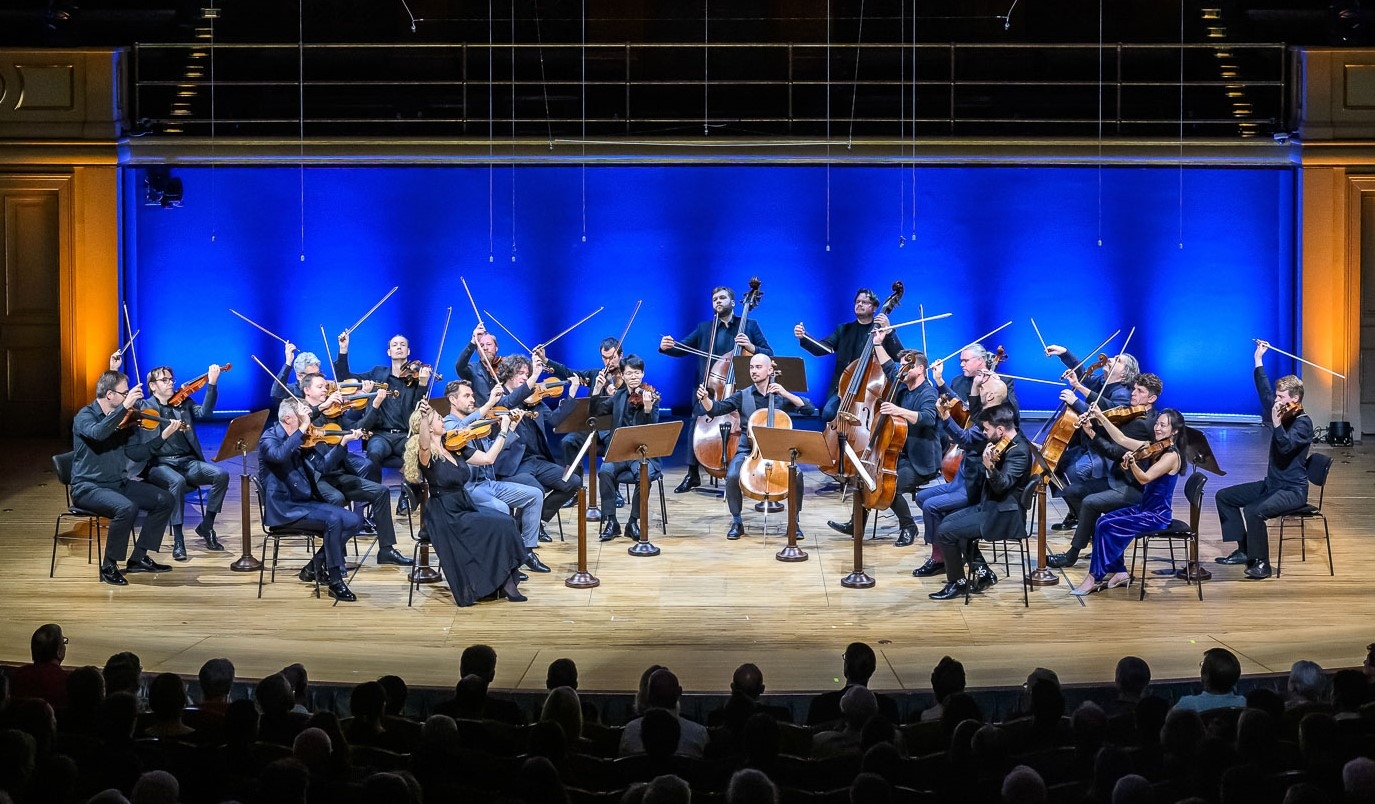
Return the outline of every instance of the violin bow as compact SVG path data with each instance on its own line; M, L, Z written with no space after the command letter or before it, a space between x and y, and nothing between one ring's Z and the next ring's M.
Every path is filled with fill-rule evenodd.
M327 358L331 367L331 373L337 389L338 383L337 374L334 368L332 355L330 350L329 339L326 333L324 326L320 324L320 330L324 344Z
M265 372L271 377L273 381L285 391L291 398L299 403L305 405L304 401L295 395L286 384L279 379L276 374L267 368L254 354L250 356L260 367Z
M922 319L921 324L922 348L922 354L927 356L927 340L925 322L924 305L919 302L919 318Z
M228 310L236 316L268 335L286 345L290 343L288 340L262 326L246 316L231 308Z
M546 349L550 345L559 339L604 310L604 306L598 308L574 324L543 343L539 344L536 348L542 350Z
M399 286L395 286L389 291L353 325L344 330L345 334L350 334L356 329L398 290Z
M1103 378L1103 383L1098 390L1093 399L1089 404L1090 407L1096 405L1108 385L1108 378L1115 369L1129 345L1135 331L1135 327L1132 327L1118 355L1108 364L1113 368L1109 369L1105 368L1106 372Z
M1034 318L1030 318L1031 324L1044 350L1048 350L1048 346L1037 325Z
M470 289L464 277L460 277L461 283L469 300L477 320L477 323L485 329L485 324L480 313ZM485 367L495 382L497 374L495 369L485 353L479 346L478 350L480 361Z
M1318 364L1314 363L1296 355L1273 346L1269 341L1263 341L1260 339L1253 339L1258 345L1264 343L1267 349L1289 357L1298 361L1304 364L1328 373L1345 381L1346 376Z
M534 351L527 346L497 319L494 315L489 312L484 310L483 312L523 349L533 355Z
M642 304L642 300L637 300L630 316L617 342L617 347L624 356L625 353L625 340Z
M1120 332L1120 327L1099 345L1089 352L1088 356L1083 359L1075 366L1070 370L1076 372L1089 361L1095 353L1096 354L1115 338Z
M134 385L141 385L143 382L143 376L139 368L137 360L136 351L133 347L134 336L138 333L132 328L127 307L127 303L123 303L122 308L126 331L132 334L128 346L131 359L134 365L135 377L137 381Z
M967 348L988 338L1004 329L1013 323L1011 320L1002 325L961 347L945 357L941 358L939 362L943 363L947 360L958 355ZM946 314L940 317L948 316L950 314Z
M950 317L954 314L947 311L946 313L935 315L928 317L923 315L917 319L912 320L896 324L891 324L885 327L880 328L880 331L887 332L903 327L915 324L922 324L924 333L924 322L929 321L938 320Z
M428 398L432 392L435 381L439 378L438 371L439 362L442 356L452 313L452 306L448 306L446 313L446 317L437 354L435 361L432 365L431 376L426 391L426 398Z

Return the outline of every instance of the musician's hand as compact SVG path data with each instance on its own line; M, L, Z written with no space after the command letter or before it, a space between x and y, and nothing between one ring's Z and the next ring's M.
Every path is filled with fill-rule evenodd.
M137 403L143 399L144 395L141 383L131 387L125 396L122 405L128 410L132 409Z
M605 368L602 371L598 372L591 393L594 395L600 395L607 384L607 372Z
M695 393L697 399L705 410L710 411L713 405L712 401L705 385L703 384L698 386Z
M321 408L334 404L343 405L343 399L342 392L336 390L336 391L329 394L320 406Z
M879 415L890 415L888 416L902 415L903 409L893 403L885 401L880 404L879 411Z
M386 399L388 394L386 390L382 389L378 389L375 394L372 404L373 408L380 408Z
M875 327L872 332L871 341L874 346L881 346L884 340L886 339L888 332L883 330L879 327Z
M1282 411L1284 406L1277 400L1272 406L1271 415L1272 426L1277 428L1282 426Z
M207 381L209 385L214 385L216 384L222 369L218 364L211 364L208 369L207 376Z
M162 431L161 436L164 440L169 438L176 433L183 429L184 423L179 420L173 420L166 425Z
M990 442L985 447L982 457L982 463L985 468L991 470L995 468L996 464L994 459L995 445Z
M943 399L938 399L936 405L937 413L942 420L946 420L950 418L950 404Z
M777 382L771 382L766 389L766 394L782 394L786 393L786 389Z
M674 344L674 339L668 335L661 336L659 347L660 352L667 351L673 348Z
M1066 382L1072 385L1078 384L1078 376L1074 368L1068 368L1059 376Z
M350 340L350 333L346 330L338 335L339 352L341 355L347 353Z
M1050 344L1045 347L1045 354L1048 356L1058 356L1067 352L1066 347L1056 344Z
M483 324L479 323L474 329L472 333L472 342L475 347L480 347L479 338L487 332L485 327Z
M509 434L513 431L521 418L520 411L514 411L507 415L501 417L501 421L500 432Z
M748 337L742 332L736 335L734 341L742 350L753 354L756 350L753 344Z
M418 405L417 409L421 416L422 421L430 416L433 411L427 399L422 399Z
M341 436L340 444L346 444L352 441L360 440L363 435L363 431L359 429L353 429Z
M418 373L418 380L421 382L428 382L429 379L433 372L432 367L423 363Z
M1092 438L1096 437L1096 430L1093 426L1092 422L1089 418L1081 419L1081 429L1088 438Z
M798 322L793 329L793 333L796 338L801 339L806 335L805 328L803 322Z
M943 384L943 360L937 360L932 362L929 367L932 373L933 383L938 387Z
M285 355L285 364L291 364L297 349L296 345L289 341L285 343L284 351Z
M875 325L875 329L880 329L887 330L890 325L890 320L886 314L881 313L876 315L873 321Z
M574 373L569 379L569 384L567 393L569 398L575 397L579 388L583 386L585 382L581 376Z
M122 365L122 352L117 351L112 353L109 360L109 371L118 371Z
M1265 353L1270 348L1270 344L1266 341L1257 339L1256 342L1257 345L1254 354L1254 359L1257 366L1261 365L1262 358Z
M1065 404L1072 404L1076 401L1077 397L1074 390L1066 388L1061 390L1059 397L1060 401Z

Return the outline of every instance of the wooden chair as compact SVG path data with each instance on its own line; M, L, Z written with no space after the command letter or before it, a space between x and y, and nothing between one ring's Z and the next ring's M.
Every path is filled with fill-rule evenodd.
M1186 481L1185 496L1190 506L1189 523L1175 519L1164 529L1143 532L1137 535L1133 543L1133 555L1130 575L1135 576L1137 551L1142 555L1142 569L1139 581L1139 600L1144 600L1149 559L1148 553L1151 542L1164 541L1170 546L1172 570L1175 565L1175 542L1183 542L1186 553L1186 564L1184 575L1186 583L1196 583L1200 602L1203 596L1201 578L1192 577L1198 566L1198 532L1204 488L1207 477L1197 470Z
M1324 540L1326 545L1330 576L1335 575L1331 549L1329 523L1322 509L1325 487L1332 462L1331 456L1323 453L1311 453L1307 459L1307 481L1318 488L1318 501L1316 505L1310 503L1271 518L1279 521L1278 549L1275 564L1275 577L1281 576L1286 524L1299 524L1300 562L1306 562L1306 522L1313 519L1321 520L1324 530Z
M66 506L66 510L57 516L53 538L52 558L50 568L50 578L55 576L55 565L58 542L60 538L83 539L88 542L88 564L93 563L93 553L99 553L103 558L103 547L101 539L102 519L101 515L76 506L72 503L70 483L75 451L70 451L52 457L54 473L63 486ZM78 521L84 520L87 524L87 533L83 536L73 532L61 533L62 523L67 519ZM94 552L91 548L94 541Z
M261 598L267 566L267 546L270 540L273 545L271 568L271 579L275 584L275 574L279 559L280 544L283 539L299 539L305 542L312 563L316 552L316 540L324 537L320 531L286 526L267 526L264 521L265 503L265 491L258 477L252 475L251 479L258 505L259 522L263 533L261 553L261 563L257 597ZM315 597L320 598L320 574L325 570L321 567L316 567L314 586Z

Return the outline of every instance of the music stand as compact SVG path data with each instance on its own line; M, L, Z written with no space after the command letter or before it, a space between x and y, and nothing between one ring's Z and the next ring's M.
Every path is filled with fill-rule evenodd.
M799 394L805 394L808 390L807 386L805 365L801 357L778 357L771 357L779 376L774 380L788 391ZM749 384L749 366L752 356L734 356L731 361L735 373L737 390ZM775 513L782 510L782 503L775 500L758 502L755 506L756 512ZM742 430L748 430L748 422L742 420L741 425Z
M796 537L798 526L798 506L802 494L799 464L822 465L831 461L823 433L785 428L755 427L754 432L754 441L763 458L778 463L787 463L789 473L789 499L787 523L788 544L776 554L777 561L796 562L809 560L808 554L797 546Z
M640 540L627 550L630 555L644 557L657 555L662 551L648 541L649 459L671 455L683 425L682 420L661 423L619 427L615 429L607 448L606 463L627 461L638 458L640 464L639 483L640 504L638 513L641 533Z
M609 414L601 417L593 417L590 411L591 397L572 400L573 404L563 419L556 424L554 432L560 434L587 433L590 444L586 449L588 464L586 478L590 479L590 496L592 500L586 507L585 517L587 521L600 522L602 515L598 504L600 499L595 495L597 479L597 440L599 431L610 430L613 426L612 418Z
M864 513L863 494L859 487L862 482L857 455L851 455L852 450L848 450L848 436L841 431L838 435L838 452L836 463L840 476L855 485L852 501L852 512L851 519L854 556L852 572L841 579L841 586L848 588L872 588L877 582L865 573L863 567L863 528L857 526L863 521Z
M588 492L586 488L579 487L576 494L578 517L578 562L576 572L565 580L566 587L581 589L596 587L600 585L599 579L589 573L587 565L587 500Z
M248 454L256 449L261 435L266 426L269 410L265 409L234 418L230 423L220 446L220 450L213 460L218 463L238 455L242 460L240 489L241 503L242 555L229 566L232 571L241 572L259 571L262 563L252 555L252 532L250 522L250 511L252 495L248 467Z
M1032 587L1041 587L1058 585L1061 577L1050 570L1047 563L1047 542L1046 523L1048 487L1053 483L1059 488L1064 488L1055 476L1044 457L1040 447L1028 440L1032 455L1034 468L1039 467L1041 473L1033 475L1031 482L1038 483L1036 516L1037 526L1037 568L1027 575L1027 584Z

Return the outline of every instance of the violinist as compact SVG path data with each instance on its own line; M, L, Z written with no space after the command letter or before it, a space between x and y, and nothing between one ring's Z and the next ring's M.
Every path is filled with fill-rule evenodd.
M285 346L285 362L277 375L279 382L274 382L271 387L271 399L276 403L293 395L300 397L300 383L303 378L311 374L320 374L321 361L313 352L308 351L297 353L295 343L288 342ZM292 370L295 374L296 382L288 382Z
M560 363L546 359L547 368L554 376L565 380L577 375L591 390L592 395L613 393L623 387L623 379L621 373L623 356L620 341L614 337L607 337L599 344L600 366L580 371L575 371ZM576 458L589 434L585 432L576 432L564 435L561 448L565 466L569 464ZM598 432L598 454L603 454L610 437L610 431Z
M961 373L946 383L943 377L944 364L940 359L931 363L932 379L938 394L958 399L969 408L972 416L975 412L973 401L980 396L980 387L989 376L994 366L995 355L978 342L964 348L959 355L959 365ZM1007 387L1007 401L1018 409L1014 381L1010 378L1001 378Z
M203 404L194 404L189 398L174 406L169 403L177 389L170 367L162 366L153 369L146 375L158 416L182 421L186 426L169 437L153 444L152 453L145 475L150 482L170 492L175 502L170 519L173 538L172 559L179 561L187 560L183 529L184 501L187 490L208 485L211 489L202 521L196 528L196 533L210 551L224 551L214 529L215 519L222 508L229 481L229 473L206 460L194 427L195 420L212 416L217 398L217 383L221 366L213 364L208 367L206 389Z
M1082 416L1087 410L1090 397L1103 410L1129 405L1136 379L1140 371L1137 358L1125 353L1106 362L1101 371L1075 370L1080 361L1063 346L1052 344L1046 347L1047 355L1058 356L1067 367L1062 376L1071 386L1060 391L1060 401ZM1056 469L1069 484L1079 480L1102 479L1109 474L1112 462L1089 449L1088 440L1077 433L1067 446ZM1065 520L1052 526L1055 531L1071 530L1077 526L1077 515L1072 507Z
M136 518L142 511L147 516L125 568L125 572L168 572L172 567L152 561L147 551L159 551L167 523L177 502L169 493L153 484L135 481L127 476L127 461L143 462L150 458L153 441L141 427L120 429L127 413L142 404L141 386L129 387L127 376L117 371L106 371L97 379L94 401L78 412L73 423L73 460L71 476L72 504L108 518L105 552L100 568L100 581L114 585L126 585L127 581L116 563L125 557ZM179 432L185 424L174 420L161 429L160 437L164 441Z
M1308 493L1307 460L1313 437L1312 418L1301 409L1305 389L1302 380L1294 375L1287 375L1275 381L1273 393L1263 365L1263 356L1269 348L1269 343L1258 341L1254 356L1253 378L1264 412L1263 421L1271 430L1266 478L1260 481L1228 487L1218 491L1215 497L1224 541L1238 542L1238 547L1232 554L1215 559L1222 564L1246 564L1245 577L1249 579L1268 579L1272 571L1268 558L1268 536L1266 519L1300 507L1306 503Z
M1095 406L1087 412L1095 427L1101 428L1124 451L1119 463L1142 490L1134 504L1114 510L1097 517L1092 536L1093 550L1089 573L1070 594L1083 596L1093 592L1129 585L1130 578L1123 559L1125 550L1140 533L1167 528L1172 520L1172 498L1177 479L1184 469L1184 460L1178 444L1183 437L1185 423L1181 414L1173 408L1165 409L1152 419L1153 438L1149 440L1130 438ZM1162 450L1152 459L1143 456L1152 446Z
M471 340L465 347L456 360L455 369L458 378L468 381L476 398L488 399L493 389L500 384L494 372L499 361L497 338L487 330L480 322L473 331ZM471 360L476 353L478 357L477 361Z
M421 366L416 377L408 378L409 372L403 370L411 354L408 339L399 334L392 337L388 344L389 365L378 365L365 372L357 373L350 371L348 356L350 334L346 331L338 335L339 353L335 361L335 375L340 382L346 379L369 380L399 391L398 396L385 399L380 408L377 421L366 444L366 456L379 469L389 457L401 458L404 452L409 417L426 392L431 370L430 366Z
M1102 432L1090 421L1081 420L1084 434L1088 439L1087 450L1109 464L1109 471L1101 478L1072 473L1061 496L1071 511L1066 520L1075 522L1071 547L1064 553L1055 553L1047 556L1047 565L1056 568L1075 566L1079 555L1093 537L1096 523L1101 514L1135 505L1141 501L1142 486L1131 472L1120 463L1127 450L1118 442ZM1146 407L1145 413L1122 424L1118 429L1128 440L1149 442L1158 414L1155 404L1164 387L1158 375L1146 373L1136 376L1129 401L1132 407ZM1097 404L1089 410L1101 408Z
M685 351L679 347L687 347L719 358L728 355L738 346L744 355L762 354L770 357L774 354L762 332L757 321L752 318L746 320L742 331L740 317L735 314L735 292L731 287L719 286L712 290L713 318L700 323L687 337L675 342L671 336L663 336L659 348L660 353L675 357L683 357L696 353ZM673 492L683 493L701 485L699 464L694 453L689 449L687 474ZM698 355L694 386L701 386L706 379L709 367L707 357Z
M512 409L525 408L542 415L524 417L514 431L516 437L506 446L494 467L496 478L524 484L537 489L545 495L540 517L541 523L548 522L582 485L582 478L576 469L567 481L563 479L564 467L555 462L550 445L550 428L551 412L556 419L558 414L543 402L529 402L545 367L542 359L536 356L533 363L523 355L513 354L503 358L497 367L498 377L505 394L499 401L500 406ZM568 397L558 406L565 414L571 410L572 397L582 382L575 376L570 381ZM542 535L542 540L548 540L548 535Z
M800 345L811 354L821 357L835 354L835 364L822 413L823 423L834 419L840 403L838 392L839 381L845 369L861 355L875 325L880 328L887 327L889 323L888 317L882 314L874 315L880 306L880 300L873 291L867 288L856 290L853 306L855 320L838 325L831 334L819 341L807 333L803 322L799 322L793 329L794 336L798 338ZM888 330L881 343L888 355L898 355L903 348L895 330Z
M526 484L495 479L493 466L511 440L516 423L511 415L503 416L499 430L494 437L475 437L457 453L468 465L471 476L465 488L475 504L487 507L506 515L519 509L521 535L526 554L525 565L535 572L550 572L549 568L540 561L534 552L539 544L540 518L543 490ZM451 412L443 419L446 432L464 429L487 417L499 398L499 388L494 390L481 408L477 407L472 386L462 379L449 382L445 389Z
M314 447L307 459L319 471L318 488L325 501L343 506L352 503L365 504L372 513L372 517L363 517L362 532L376 532L378 544L377 564L410 565L414 562L396 548L395 526L391 514L391 490L381 483L380 468L358 453L346 452L338 462L327 469L322 465L331 448L328 444L320 443ZM318 428L335 422L344 430L366 431L373 425L387 397L387 390L378 389L362 411L346 410L336 419L326 416L322 409L327 409L331 403L341 404L339 391L329 392L325 377L317 373L302 379L303 400L309 408L309 422Z
M926 541L933 548L925 563L913 570L914 577L928 577L936 575L946 568L941 547L936 537L945 518L955 512L976 504L980 498L984 476L982 462L982 453L987 442L984 430L979 423L978 413L996 406L1005 406L1013 411L1014 423L1017 419L1016 405L1009 402L1009 385L1000 377L985 372L972 378L977 385L971 384L970 418L967 427L961 428L949 411L949 405L937 402L937 413L941 420L939 427L941 434L952 443L961 447L964 453L954 478L949 482L928 487L917 493L916 502L922 513Z
M259 477L264 489L263 524L268 527L289 526L322 533L322 546L297 576L304 582L315 582L319 577L327 582L330 596L342 602L354 602L357 598L345 581L345 545L361 531L362 520L355 512L326 501L318 482L320 475L336 468L348 453L347 444L362 437L360 429L342 432L339 443L325 451L317 465L307 459L315 450L305 447L309 412L307 406L297 400L286 399L278 407L278 422L262 434L258 445Z
M614 428L650 424L659 422L658 393L643 383L645 368L644 359L632 354L624 359L617 372L624 378L624 386L618 390L612 390L607 382L593 387L589 416L611 416ZM622 533L616 514L616 488L618 483L628 482L634 483L630 512L624 535L636 540L641 536L638 515L640 508L640 490L639 486L640 462L636 460L601 464L598 474L603 526L600 541L610 541ZM649 461L651 482L661 476L662 470L660 459L654 458Z
M696 392L697 404L693 415L715 417L739 411L743 420L747 420L756 410L767 409L770 395L777 395L784 403L776 405L777 409L790 414L810 415L816 411L809 401L789 391L773 380L773 362L770 355L759 352L751 358L749 366L750 385L742 388L724 400L713 400L704 385L699 385ZM732 540L740 539L744 532L741 516L743 500L739 477L742 464L752 451L752 443L747 430L742 430L736 453L730 462L725 481L725 496L732 519L725 538ZM799 527L798 537L803 536Z
M977 418L987 444L980 454L978 471L982 476L977 504L957 511L944 518L937 532L937 540L941 548L947 582L941 590L929 595L932 599L946 600L964 596L967 591L980 592L997 582L998 576L988 566L977 546L978 538L1013 539L1025 537L1026 510L1021 507L1020 494L1031 476L1032 458L1030 443L1017 427L1017 412L1010 405L1003 404L985 408ZM966 559L974 569L973 579L965 578Z

